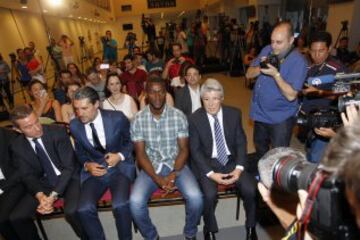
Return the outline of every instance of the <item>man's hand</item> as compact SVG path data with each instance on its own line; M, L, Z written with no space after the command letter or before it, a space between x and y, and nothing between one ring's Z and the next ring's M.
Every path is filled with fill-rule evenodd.
M336 132L331 128L327 128L321 127L319 128L314 128L315 133L320 136L328 138L331 138L335 136L336 134Z
M121 159L118 153L107 153L105 156L105 161L107 162L108 166L108 167L112 167L118 164L118 163Z
M105 175L107 172L106 168L102 165L99 164L95 162L87 162L85 166L87 170L92 176L96 176L97 177Z
M279 73L277 69L272 65L268 63L267 65L268 67L267 69L263 68L260 68L260 71L265 74L273 77L274 79L275 77L278 73Z
M213 173L208 177L214 181L219 184L225 185L229 185L228 180L229 179L230 179L233 177L229 174L215 173L215 172Z
M38 192L35 196L39 202L39 204L37 208L37 212L38 212L41 214L49 214L53 212L54 208L53 209L53 204L55 200L54 198L46 196L43 192Z
M165 178L166 183L167 181L166 186L164 190L168 191L166 192L168 193L174 191L176 188L175 184L176 174L175 172L172 172L167 176Z
M346 115L343 111L341 114L341 116L344 126L349 126L357 122L358 124L359 122L359 111L354 104L352 104L346 107Z
M162 189L167 192L170 192L174 190L173 185L174 184L169 182L172 180L169 180L168 176L166 177L164 177L157 175L155 179L156 184Z
M228 174L228 178L229 177L231 178L226 179L226 184L224 185L230 185L234 183L239 179L242 172L240 169L235 168L233 171Z

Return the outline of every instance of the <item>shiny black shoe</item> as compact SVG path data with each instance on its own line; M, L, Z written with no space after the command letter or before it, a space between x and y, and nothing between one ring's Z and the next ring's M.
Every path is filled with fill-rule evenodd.
M185 240L196 240L196 236L192 237L185 237Z
M216 237L214 232L204 232L204 240L216 240Z
M256 232L256 228L254 227L250 227L252 228L247 227L246 230L247 234L246 236L246 240L258 240L257 234Z

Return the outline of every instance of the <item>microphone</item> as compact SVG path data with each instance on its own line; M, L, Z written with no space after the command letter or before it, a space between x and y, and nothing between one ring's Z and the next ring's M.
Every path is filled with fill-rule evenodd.
M304 154L297 150L293 149L289 147L277 147L279 148L274 148L269 151L259 160L258 164L258 168L261 182L270 190L274 185L274 180L276 177L277 173L282 173L283 170L289 170L284 168L288 167L287 162L294 160L298 160L295 162L305 162L306 158Z
M308 85L311 86L317 86L319 85L332 83L336 81L335 75L327 74L329 75L325 75L313 77L309 77L307 80Z

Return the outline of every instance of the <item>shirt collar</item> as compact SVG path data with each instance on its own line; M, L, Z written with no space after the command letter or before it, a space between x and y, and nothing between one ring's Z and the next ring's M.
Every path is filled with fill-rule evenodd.
M222 119L223 113L222 108L221 106L219 110L216 115L216 116L218 119ZM213 118L214 115L207 113L207 115L210 119L214 119Z
M86 124L89 125L91 124L89 123L92 123L96 126L100 124L102 124L102 118L100 110L98 108L97 113L97 115L94 120Z

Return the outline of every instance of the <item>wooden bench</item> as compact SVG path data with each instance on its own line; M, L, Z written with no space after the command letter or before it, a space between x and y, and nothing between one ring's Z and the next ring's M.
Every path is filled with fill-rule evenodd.
M155 207L176 205L183 204L184 200L180 192L176 191L169 193L164 196L164 193L159 189L153 193L151 198L148 204L151 207ZM43 239L44 240L48 240L48 237L42 222L44 220L62 217L64 216L64 203L63 199L58 199L54 204L54 212L47 215L43 215L37 214L36 221ZM235 184L227 186L223 185L218 185L218 199L232 198L236 197L236 210L235 217L237 221L239 219L240 209L240 204L241 200L237 190ZM98 204L98 211L108 211L112 209L111 198L111 194L109 190L107 190L99 201ZM137 232L137 228L135 224L134 225L135 232Z

